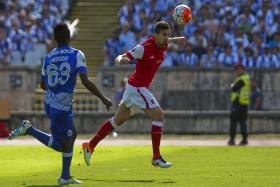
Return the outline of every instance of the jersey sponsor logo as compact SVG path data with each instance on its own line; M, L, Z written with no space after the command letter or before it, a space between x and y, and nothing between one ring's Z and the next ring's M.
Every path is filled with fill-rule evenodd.
M58 52L60 52L60 54L73 54L76 52L74 50L70 49L62 49Z

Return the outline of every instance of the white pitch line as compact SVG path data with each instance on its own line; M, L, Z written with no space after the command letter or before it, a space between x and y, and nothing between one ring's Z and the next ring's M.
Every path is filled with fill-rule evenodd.
M227 141L226 139L224 140L163 140L161 141L161 145L165 145L196 146L225 146L227 145ZM123 139L117 139L119 138L114 139L110 138L111 139L106 139L100 142L100 145L151 145L151 140L147 139L148 140ZM35 139L16 139L11 141L6 139L0 139L0 146L17 145L42 145L40 142ZM280 139L251 139L253 140L249 140L249 145L252 146L280 146ZM76 140L75 145L80 145L84 142L89 140L87 139L80 139Z

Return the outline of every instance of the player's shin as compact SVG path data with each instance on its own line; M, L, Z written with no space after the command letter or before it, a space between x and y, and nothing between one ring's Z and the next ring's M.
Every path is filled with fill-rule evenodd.
M153 151L153 158L156 159L161 157L160 150L160 143L161 139L162 131L163 122L155 121L152 122L151 135Z
M69 144L71 145L67 145L68 143L66 142L66 146L64 143L65 148L63 148L62 157L62 169L61 178L65 179L66 180L70 178L71 177L70 173L70 169L73 153L74 141L75 143L76 135L75 131L74 129L74 133L71 140L69 140Z
M117 126L114 120L114 117L111 118L104 123L98 130L95 136L90 140L89 145L90 149L93 150L94 150L94 149L99 142L103 139L117 127Z
M30 127L27 131L26 133L34 137L39 141L45 145L57 151L62 152L62 146L60 142L54 139L51 135L37 129L33 127Z
M62 170L61 177L66 180L70 178L71 177L70 173L70 169L73 153L73 147L72 145L72 149L71 149L68 151L62 152Z

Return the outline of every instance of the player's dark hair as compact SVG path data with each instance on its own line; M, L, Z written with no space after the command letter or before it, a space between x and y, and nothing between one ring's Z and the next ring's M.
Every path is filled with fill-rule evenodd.
M56 25L53 30L54 35L54 39L57 43L59 45L68 44L70 41L70 31L67 24L65 23L60 23Z
M156 23L154 29L154 33L155 33L159 34L161 30L166 30L170 29L170 27L168 23L164 21L160 21Z

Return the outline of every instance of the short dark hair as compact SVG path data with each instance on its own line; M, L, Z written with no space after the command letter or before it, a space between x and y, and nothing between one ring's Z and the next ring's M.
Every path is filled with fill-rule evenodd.
M235 71L239 68L243 68L241 69L245 70L245 66L241 63L238 63L234 65L234 71Z
M65 23L60 23L56 25L53 30L54 36L54 40L59 44L68 44L70 40L71 36L70 38L70 31L67 24Z
M170 27L168 23L164 21L160 21L155 24L154 31L152 32L159 34L161 30L166 30L170 29Z

